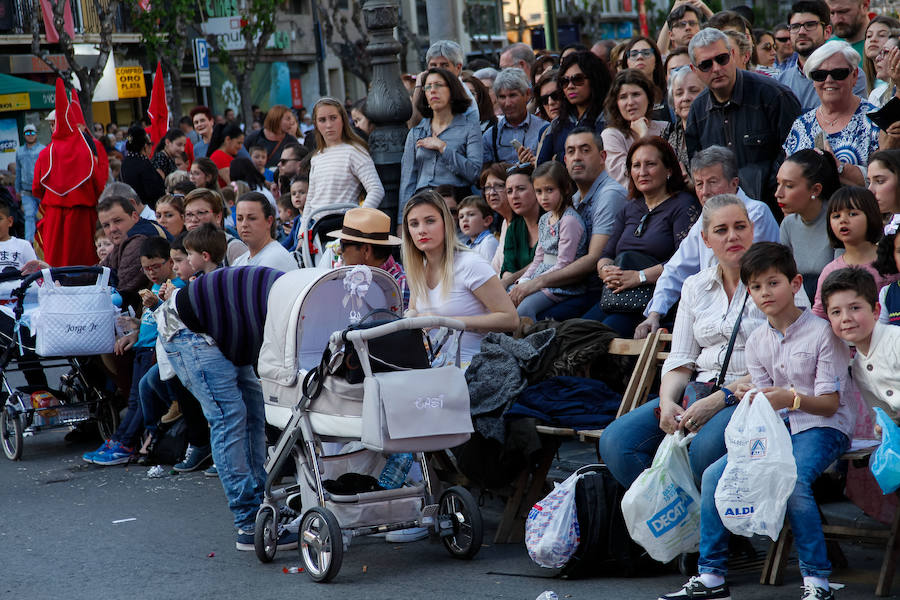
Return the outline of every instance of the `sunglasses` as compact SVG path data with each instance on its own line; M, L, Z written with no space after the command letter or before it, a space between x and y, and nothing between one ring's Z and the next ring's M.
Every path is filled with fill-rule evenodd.
M851 73L851 68L837 68L839 69L824 70L820 69L812 71L810 74L811 79L816 82L822 82L826 81L827 77L831 76L834 81L844 81Z
M760 48L765 51L770 51L774 48L773 44L767 42L760 45L759 48Z
M784 44L790 42L790 37L788 36L786 37L777 37L775 38L776 42Z
M633 235L638 238L642 236L644 232L646 223L649 217L650 213L648 212L643 215L634 231Z
M539 104L542 106L548 104L551 99L557 102L561 102L563 98L563 94L561 90L556 90L551 93L539 96Z
M703 60L695 66L702 72L709 72L712 68L714 62L722 66L727 65L731 59L731 53L721 53L710 59Z
M530 176L530 172L533 168L532 163L528 162L518 162L506 170L507 175L518 174L526 174Z
M571 76L570 77L562 76L557 79L558 83L562 89L566 88L570 84L576 87L580 87L586 82L588 78L583 74L579 73Z

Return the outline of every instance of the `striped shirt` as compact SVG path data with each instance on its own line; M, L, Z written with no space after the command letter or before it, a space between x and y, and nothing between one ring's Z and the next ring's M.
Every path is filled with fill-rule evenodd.
M269 291L276 280L283 272L265 267L247 267L222 268L201 276L190 283L174 297L178 315L184 325L195 333L208 335L214 340L222 354L236 366L252 365L256 363L262 343Z
M365 189L365 200L361 206L373 208L378 208L384 196L384 189L371 157L365 150L350 144L344 143L326 148L312 157L307 200L304 209L305 213L332 204L358 202L361 192ZM321 212L317 218L321 220Z

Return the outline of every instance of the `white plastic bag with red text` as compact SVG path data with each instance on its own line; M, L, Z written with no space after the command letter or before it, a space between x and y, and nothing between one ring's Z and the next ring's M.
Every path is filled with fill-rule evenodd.
M793 491L797 476L790 432L762 392L749 391L744 397L733 414L725 430L725 439L727 451L727 465L715 489L715 503L723 523L731 532L748 537L756 534L768 536L776 541L783 525L787 501Z
M577 550L580 539L580 534L575 501L575 488L578 480L583 474L577 471L561 483L557 484L553 491L533 506L528 515L525 526L525 540L528 553L534 562L543 567L552 568L559 568L565 565Z

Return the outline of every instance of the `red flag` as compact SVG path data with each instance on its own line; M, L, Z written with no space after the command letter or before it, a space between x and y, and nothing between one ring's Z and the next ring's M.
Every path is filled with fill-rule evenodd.
M160 61L158 63L154 77L150 101L147 113L150 118L151 124L149 131L150 137L154 145L158 144L161 139L165 136L168 129L169 113L166 100L164 80Z
M51 6L50 0L40 0L41 10L45 28L46 40L49 43L58 43L59 39L59 35L54 24L54 19L53 6ZM57 5L60 2L65 2L63 17L64 17L64 29L70 38L74 38L74 22L70 0L57 0L53 3Z

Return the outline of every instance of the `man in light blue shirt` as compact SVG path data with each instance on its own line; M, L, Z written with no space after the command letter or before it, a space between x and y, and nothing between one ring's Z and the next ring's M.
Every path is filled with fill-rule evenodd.
M714 196L722 194L735 194L745 203L749 217L754 226L754 242L765 241L779 242L779 226L767 205L748 197L739 186L737 162L733 152L726 147L713 145L697 153L691 162L691 170L697 196L701 205ZM662 275L657 280L653 296L643 314L648 318L636 327L635 338L642 338L659 328L661 318L668 313L680 298L682 286L688 277L717 264L714 253L705 244L701 235L703 227L701 217L694 224L673 255L665 265Z
M819 107L821 101L814 88L812 80L806 77L803 70L807 58L827 41L832 32L828 7L822 0L800 0L793 5L789 14L789 29L792 45L798 56L795 64L787 67L776 76L776 80L791 89L800 102L801 109L804 113ZM867 98L865 75L860 68L858 80L853 89L853 93L862 98Z
M614 229L617 217L626 203L627 191L607 173L605 167L606 153L599 133L588 127L577 127L567 137L565 143L566 167L578 190L573 196L573 205L583 219L589 244L587 254L561 269L545 273L529 281L518 284L511 293L511 298L516 304L535 291L548 287L559 287L587 280L588 285L587 294L562 301L539 315L539 319L548 318L559 320L581 316L599 301L601 287L597 271L597 263Z
M516 139L521 146L527 148L533 155L537 155L537 148L540 138L548 123L535 115L528 112L527 105L531 95L530 85L523 70L516 68L509 68L500 72L495 80L493 88L503 114L495 125L488 128L483 135L484 158L482 163L506 162L512 164L519 162L518 148L512 143Z
M20 198L25 218L25 236L28 242L32 242L34 238L37 212L40 200L32 195L32 191L35 168L39 153L46 147L37 142L37 135L36 126L32 124L26 124L23 129L25 144L18 148L16 154L16 166L15 189Z

